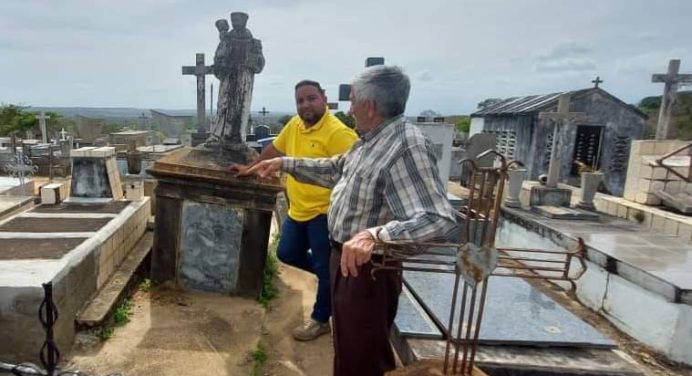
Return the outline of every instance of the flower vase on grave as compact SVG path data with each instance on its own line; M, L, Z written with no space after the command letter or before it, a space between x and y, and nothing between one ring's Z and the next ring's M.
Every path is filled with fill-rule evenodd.
M524 179L526 174L526 169L509 169L508 172L508 193L503 204L507 207L520 207L521 205L519 199L519 197Z
M594 210L593 200L597 190L603 178L603 174L597 171L595 172L585 172L581 173L581 193L580 200L577 205L578 208L588 210Z

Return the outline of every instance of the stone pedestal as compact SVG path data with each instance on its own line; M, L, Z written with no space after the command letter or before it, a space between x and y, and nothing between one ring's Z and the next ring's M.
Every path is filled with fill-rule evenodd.
M216 152L201 148L184 148L155 162L148 172L159 180L156 189L156 223L151 274L154 280L160 282L171 280L186 290L200 290L240 296L257 297L261 289L272 215L277 193L283 189L278 179L258 181L254 178L235 179L227 170L228 162L216 159Z
M569 207L571 202L571 196L572 192L570 189L562 188L554 188L542 186L535 186L531 188L530 197L530 206L556 206Z

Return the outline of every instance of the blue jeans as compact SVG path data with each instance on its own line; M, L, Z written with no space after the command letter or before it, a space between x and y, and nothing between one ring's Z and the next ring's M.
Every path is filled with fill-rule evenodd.
M331 249L328 232L327 217L324 213L314 218L304 222L296 221L288 217L283 224L282 231L277 251L278 259L285 263L316 275L318 279L317 295L311 316L315 320L322 323L328 322L331 312L331 303L329 281L329 266Z

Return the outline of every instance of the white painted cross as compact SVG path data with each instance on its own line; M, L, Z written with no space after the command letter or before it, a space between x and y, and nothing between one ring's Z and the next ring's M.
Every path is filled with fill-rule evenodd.
M566 93L559 96L557 112L543 112L539 113L539 119L547 119L552 120L555 124L553 135L553 142L551 152L551 156L548 173L548 178L546 186L552 188L556 188L560 177L560 170L562 163L563 152L560 149L566 144L566 129L570 123L584 119L586 115L582 112L569 112L570 94Z
M40 115L36 115L35 117L39 120L39 124L42 136L42 143L45 144L47 143L47 139L46 120L51 118L50 117L50 116L45 115L45 112L41 112Z
M63 141L67 140L66 136L67 132L66 132L63 127L60 132L59 132L61 136L61 141Z
M656 131L656 140L671 139L675 134L675 130L671 120L672 113L674 104L676 100L676 94L679 85L692 84L692 74L679 74L680 60L674 59L669 61L667 74L652 74L652 82L656 83L665 82Z

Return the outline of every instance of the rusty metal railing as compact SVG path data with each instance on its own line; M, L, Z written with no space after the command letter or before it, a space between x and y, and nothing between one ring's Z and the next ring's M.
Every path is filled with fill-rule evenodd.
M474 369L479 337L485 306L489 276L535 278L569 281L574 288L573 276L569 275L570 267L576 257L585 271L583 242L580 238L578 250L564 252L514 248L495 249L494 245L507 173L510 167L522 164L516 161L508 161L500 154L493 150L488 150L477 157L495 156L498 163L493 167L480 167L472 160L461 161L471 169L469 196L466 202L458 211L458 217L462 224L458 243L418 242L381 242L375 245L375 252L382 255L381 262L373 262L373 278L379 270L390 269L451 274L455 275L452 293L448 326L440 328L446 341L443 371L446 375L471 375ZM461 307L457 313L458 299Z

